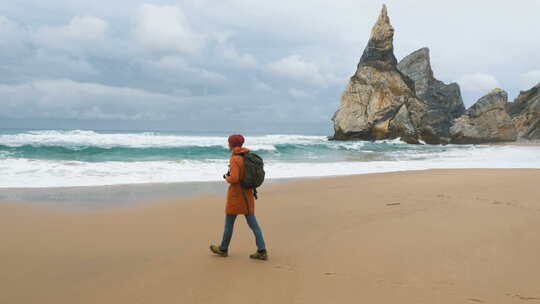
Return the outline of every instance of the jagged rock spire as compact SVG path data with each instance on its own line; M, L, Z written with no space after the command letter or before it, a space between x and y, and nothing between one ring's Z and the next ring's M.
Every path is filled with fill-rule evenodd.
M413 52L401 60L398 65L398 70L399 70L416 82L421 79L427 82L432 80L434 77L430 61L430 51L428 47L424 47ZM417 95L419 87L417 85L416 91Z
M427 113L425 123L431 126L440 139L441 144L450 141L449 129L454 119L460 116L464 113L465 109L462 99L460 89L457 83L446 84L436 79L433 74L430 61L430 52L428 48L424 47L412 53L401 60L398 65L398 70L411 79L414 83L415 92L418 98L424 101L430 110Z
M428 142L438 142L437 137L431 129L423 123L427 109L426 105L417 98L414 92L414 82L397 70L397 61L393 52L393 43L394 29L391 24L387 12L386 6L383 7L377 21L373 27L369 41L355 73L351 78L341 97L341 106L334 116L334 139L353 139L374 140L400 138L407 143L417 143L421 140Z
M515 100L509 107L514 122L518 131L518 135L520 139L531 140L540 140L540 82L537 85L529 90L520 92L519 96Z
M390 23L390 19L387 12L387 7L383 3L383 6L377 21L372 30L370 39L383 40L390 38L390 43L393 37L394 30Z
M393 45L394 29L391 24L388 15L386 5L383 6L377 21L373 27L369 42L360 60L359 66L365 65L374 67L380 70L392 70L396 69L397 61L393 52Z

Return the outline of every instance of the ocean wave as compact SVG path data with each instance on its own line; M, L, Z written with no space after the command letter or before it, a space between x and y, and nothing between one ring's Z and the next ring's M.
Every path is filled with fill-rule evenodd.
M44 130L46 131L30 131L13 134L0 134L0 158L16 158L94 162L105 162L109 161L126 162L227 159L230 153L226 144L227 140L225 136L201 136L152 132L124 133L100 133L93 131L74 130L70 131ZM289 162L334 162L354 160L361 161L423 159L452 150L472 149L473 146L448 146L410 145L397 140L389 140L376 142L354 141L329 141L325 136L283 135L270 135L248 136L246 146L261 155L267 160Z
M143 161L133 162L111 161L94 163L68 160L47 160L16 158L9 158L0 161L0 171L3 177L0 181L0 187L52 187L87 186L150 183L188 182L199 181L220 181L222 175L227 169L227 159L156 161ZM540 155L538 147L498 147L494 147L454 150L450 150L433 156L402 159L386 159L376 152L365 157L375 157L370 161L358 161L354 159L337 162L308 162L306 158L302 161L290 162L270 160L265 163L268 178L286 178L315 177L372 173L443 168L540 168ZM351 158L358 155L351 153Z
M116 147L130 147L134 148L157 147L171 147L194 146L203 147L218 146L227 147L227 136L207 136L181 135L163 132L115 133L99 133L94 131L74 130L69 131L47 130L42 131L30 131L14 134L0 134L0 145L13 147L31 145L74 147L81 146L85 147L92 146L105 148ZM248 136L245 144L258 149L269 149L278 144L307 144L326 141L326 137L322 136L290 135L263 135L261 136Z
M205 181L219 181L226 170L229 155L226 136L187 135L178 133L156 132L101 132L77 130L68 131L49 130L0 133L0 187L22 187L29 185L37 187L85 186L142 183ZM374 142L358 141L329 141L325 136L291 135L247 135L246 146L264 157L268 178L285 178L355 174L436 168L540 168L540 147L485 146L463 145L410 145L397 140L390 140Z
M12 146L0 144L0 158L6 158L10 157L17 158L84 161L91 162L116 161L141 161L186 159L190 160L227 159L231 154L226 147L220 145L208 146L153 146L145 147L111 146L54 145L34 144L29 144L18 146ZM473 146L461 146L451 147L439 146L391 145L383 143L349 142L344 143L323 141L301 144L281 144L248 146L255 152L268 159L286 161L301 161L306 159L326 161L338 161L354 158L360 160L365 156L364 161L377 158L382 159L409 159L415 157L430 157L437 154L455 150L477 149ZM379 154L375 157L369 154Z
M163 160L194 159L203 159L228 158L230 152L225 148L221 146L209 146L205 147L197 146L193 147L189 146L183 147L143 147L139 148L125 147L74 146L58 146L34 145L10 146L0 145L0 157L5 154L5 157L34 159L55 160L62 160L94 162L113 161L140 161Z

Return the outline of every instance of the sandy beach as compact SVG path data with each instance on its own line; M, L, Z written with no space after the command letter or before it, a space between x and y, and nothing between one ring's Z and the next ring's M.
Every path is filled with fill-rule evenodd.
M253 238L243 219L238 220L228 259L211 256L207 245L219 242L223 224L224 195L211 194L126 207L122 206L84 210L39 204L0 203L0 303L344 303L540 303L540 170L471 170L436 170L375 174L275 183L261 189L261 198L257 203L257 215L266 237L270 256L267 262L249 260L248 255L254 251Z
M503 142L495 143L483 144L483 145L502 146L512 146L531 147L538 147L540 146L540 142L538 141L518 141L514 142Z

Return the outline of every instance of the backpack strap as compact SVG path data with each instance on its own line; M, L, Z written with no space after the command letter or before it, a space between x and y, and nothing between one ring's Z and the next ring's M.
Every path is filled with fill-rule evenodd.
M246 206L247 212L248 215L250 213L249 202L246 195L245 194L244 189L240 183L240 189L242 193L243 198ZM237 154L233 154L236 155L244 157L245 155L245 153L239 153ZM254 196L256 200L257 198L256 193L256 189L254 189Z

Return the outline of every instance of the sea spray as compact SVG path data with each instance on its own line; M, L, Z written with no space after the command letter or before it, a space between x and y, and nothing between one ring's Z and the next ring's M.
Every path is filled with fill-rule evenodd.
M206 181L219 181L226 170L229 152L226 146L226 134L196 134L177 132L106 132L74 130L70 131L53 130L35 131L0 131L0 187L51 187ZM325 136L296 135L248 135L246 145L265 158L268 178L288 178L355 174L436 168L540 168L540 147L428 145L409 145L396 140L376 142L354 141L328 141Z

